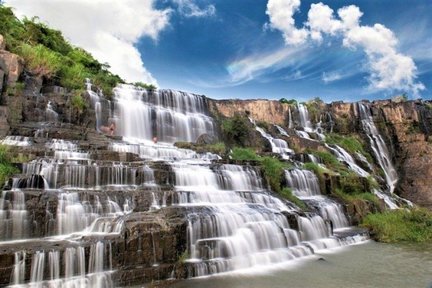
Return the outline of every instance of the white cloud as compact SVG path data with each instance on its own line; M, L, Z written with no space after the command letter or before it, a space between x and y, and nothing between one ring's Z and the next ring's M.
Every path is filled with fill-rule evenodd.
M269 0L267 6L267 13L270 19L270 26L283 32L286 44L294 45L299 43L303 43L307 40L309 35L311 39L319 43L323 40L323 35L334 37L342 37L344 46L353 49L361 48L367 57L370 74L369 80L371 89L378 90L403 90L412 92L415 96L426 87L421 83L416 82L417 68L411 57L402 54L397 51L398 40L392 31L379 23L372 26L360 25L360 19L363 14L357 6L353 5L342 7L337 12L338 18L336 18L333 10L328 6L322 3L312 4L308 14L308 20L304 27L300 29L296 28L293 16L300 6L300 0ZM322 79L325 83L337 80L324 73Z
M293 16L300 7L300 0L269 0L267 4L267 8L266 13L270 18L270 22L266 24L265 28L266 27L279 30L283 33L283 36L286 44L293 45L298 45L303 43L307 40L308 34L307 30L303 28L299 29L296 28L295 23Z
M120 1L114 0L77 0L73 1L63 0L41 0L37 1L15 0L6 0L6 4L14 7L17 14L29 17L38 16L42 21L46 22L51 26L62 31L72 44L79 46L89 51L101 62L107 62L111 67L111 71L132 82L141 81L155 84L156 81L151 74L144 66L140 54L135 45L141 37L148 37L157 40L159 34L169 23L170 9L158 10L154 8L154 0L124 0Z
M178 9L181 14L186 17L210 17L215 15L216 14L216 10L215 6L211 4L206 6L205 8L201 8L191 0L173 0L174 3L178 5Z
M231 82L236 85L244 83L268 71L275 71L281 68L288 66L287 62L291 62L298 58L301 53L306 50L299 46L297 47L285 47L275 51L257 54L235 61L228 66L228 71L231 77Z
M341 74L337 72L323 72L322 76L322 80L325 84L339 80L343 78Z

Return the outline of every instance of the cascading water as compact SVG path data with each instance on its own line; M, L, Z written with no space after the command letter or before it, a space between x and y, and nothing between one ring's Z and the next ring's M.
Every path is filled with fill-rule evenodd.
M264 131L264 129L256 125L254 120L250 118L251 123L255 125L255 129L266 139L270 142L272 149L272 153L276 153L281 155L283 159L289 159L289 155L293 154L294 152L293 150L289 149L288 145L286 141L282 139L278 139L273 137L269 134Z
M45 112L46 116L46 120L49 121L58 121L58 114L54 109L52 105L51 101L48 101L47 106Z
M347 227L349 223L340 205L326 197L321 195L318 179L314 173L307 170L294 169L285 171L285 177L287 181L287 186L291 188L294 195L305 201L310 205L317 208L319 214L325 219L331 221L333 228L337 229Z
M357 174L362 177L366 177L370 176L370 174L358 165L357 165L352 157L346 150L339 146L335 144L331 146L327 144L325 144L326 147L335 154L339 161L340 161L347 164L351 170L352 170Z
M322 196L315 175L302 170L288 172L287 181L296 195L315 208L316 212L300 213L294 204L276 197L269 192L258 168L215 162L218 157L209 154L201 155L189 150L176 148L171 144L178 141L194 141L203 134L215 135L213 120L208 115L205 97L165 89L152 93L125 85L116 88L114 118L116 125L115 135L124 137L125 143L113 139L109 147L127 160L129 151L147 160L126 161L96 160L95 154L81 150L86 144L58 139L45 140L46 155L23 165L22 174L14 182L12 189L3 191L0 201L0 235L6 235L0 244L9 245L10 240L20 239L24 248L16 250L10 284L26 287L113 287L111 275L116 272L111 257L134 241L141 242L142 227L150 227L149 245L138 245L149 249L151 269L157 269L164 261L158 255L161 248L155 227L166 225L163 218L151 218L159 212L177 211L187 219L187 271L189 277L200 276L255 267L262 267L313 254L318 250L352 243L354 239L335 235L332 230L348 226L340 205ZM272 144L274 152L289 156L291 152L285 142L260 131ZM40 199L40 194L48 200L42 206L46 217L39 219L25 207ZM94 91L90 96L94 102L98 127L103 122L96 105L103 100ZM138 217L136 230L128 230L126 222L134 227L133 217ZM161 184L155 180L156 172L166 176ZM26 231L28 226L37 225L42 231ZM39 248L32 243L48 243L46 248ZM142 251L133 251L139 260ZM122 244L112 248L118 239ZM156 134L158 141L151 141ZM13 142L20 146L21 141Z
M386 145L384 140L375 125L371 112L371 108L365 103L357 103L358 110L360 117L363 129L370 141L371 147L377 160L385 175L386 180L390 194L392 194L395 188L395 186L398 180L398 176L396 171L392 163L389 151Z
M314 131L309 117L309 113L307 107L303 104L299 103L298 106L298 110L300 119L300 123L306 132L312 132Z
M284 213L295 213L294 206L288 206L280 200L270 195L263 187L260 178L253 169L235 165L222 165L211 168L207 166L186 164L181 162L172 164L175 175L175 183L180 205L193 208L193 212L189 216L188 238L190 258L186 262L190 267L189 276L200 276L229 271L273 264L312 254L314 250L334 247L344 244L332 236L331 227L326 224L326 219L331 220L335 228L347 227L348 222L337 204L326 198L327 205L322 204L322 208L319 212L323 214L325 218L315 214L307 216L297 217L299 231L295 230L288 224L288 220ZM320 194L317 182L310 182L305 189L314 190L316 195Z
M156 136L160 142L173 143L180 141L194 142L200 135L205 134L215 135L213 120L208 115L205 97L192 94L170 90L160 90L151 92L128 85L123 85L115 88L115 113L117 120L117 130L116 134L128 138L151 141Z

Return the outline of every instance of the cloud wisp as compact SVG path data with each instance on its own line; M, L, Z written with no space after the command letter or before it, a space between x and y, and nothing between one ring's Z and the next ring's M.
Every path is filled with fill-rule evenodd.
M363 14L357 6L353 5L343 7L337 10L337 16L329 6L322 3L312 4L308 13L308 20L302 28L296 28L294 14L300 7L300 0L269 0L267 6L267 12L270 21L269 26L274 29L280 30L285 40L286 45L297 45L304 44L310 39L315 43L319 44L323 42L324 36L342 38L342 46L351 49L361 49L366 54L369 72L369 89L374 90L395 90L410 91L416 96L426 87L417 80L417 68L412 58L397 51L398 40L392 31L383 25L378 23L372 26L361 25L360 20ZM322 77L325 83L329 82L330 77Z
M156 41L160 32L168 27L171 9L165 9L159 10L154 7L154 0L124 0L120 1L112 0L95 0L91 1L83 0L68 1L64 0L41 0L37 1L15 0L6 0L6 4L14 7L18 15L30 17L36 16L53 27L60 30L73 44L88 50L99 61L108 63L111 67L111 71L132 82L139 81L156 84L156 80L145 67L140 54L135 45L141 37L150 37Z
M207 5L205 8L201 8L192 0L173 0L174 3L178 6L178 10L181 15L188 18L193 17L210 17L216 15L216 7L212 4Z

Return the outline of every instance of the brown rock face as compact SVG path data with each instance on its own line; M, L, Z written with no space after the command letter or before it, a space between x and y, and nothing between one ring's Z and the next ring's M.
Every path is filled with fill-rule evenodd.
M19 77L23 71L24 67L24 63L23 59L19 56L17 55L4 50L0 50L0 69L1 69L6 73L7 77L7 84L10 85L14 84L19 78Z
M277 101L267 100L220 100L222 101L209 100L215 104L209 106L214 108L221 114L226 117L233 117L235 113L248 113L254 120L283 125L287 122L289 106L288 104L283 104Z
M414 102L405 102L397 104L389 103L380 106L383 112L387 125L391 127L394 135L393 136L398 147L395 151L395 157L400 179L396 192L417 204L427 207L432 208L432 137L430 134L432 130L432 110L425 105Z
M0 50L4 50L5 48L5 43L3 35L0 34Z

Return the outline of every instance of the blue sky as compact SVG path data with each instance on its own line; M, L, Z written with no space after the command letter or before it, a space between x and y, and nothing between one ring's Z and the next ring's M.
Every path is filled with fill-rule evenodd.
M207 95L212 98L261 98L278 99L282 97L303 100L319 97L326 101L342 100L381 99L405 92L411 97L432 98L432 0L382 0L322 1L292 0L98 0L91 1L77 0L72 4L66 0L40 0L29 3L24 0L7 0L6 4L15 7L18 14L29 16L38 15L42 20L59 29L75 44L86 48L99 59L110 63L114 71L131 81L155 82L161 88L170 88Z

